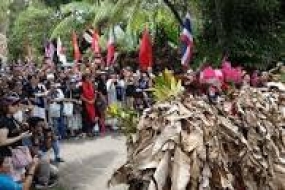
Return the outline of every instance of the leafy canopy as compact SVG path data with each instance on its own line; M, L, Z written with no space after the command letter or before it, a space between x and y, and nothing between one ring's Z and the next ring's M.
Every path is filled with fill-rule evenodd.
M11 35L10 33L8 44L10 53L12 53L15 57L20 56L27 55L27 48L29 47L33 49L35 55L39 55L43 47L44 41L50 34L53 27L56 21L53 17L53 12L49 9L39 9L34 7L30 7L19 14L11 30Z

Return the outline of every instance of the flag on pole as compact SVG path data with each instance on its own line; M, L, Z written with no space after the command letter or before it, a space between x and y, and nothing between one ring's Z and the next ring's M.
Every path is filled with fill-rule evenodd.
M100 54L100 50L99 39L100 39L99 35L96 30L93 32L92 42L91 47L95 55L98 54Z
M73 32L72 37L73 45L74 55L74 59L77 63L81 58L81 53L79 49L78 41L77 36L75 32Z
M67 62L66 56L65 56L61 40L60 41L60 37L58 37L57 42L57 55L59 60L62 64L66 64Z
M152 67L153 60L152 49L152 44L150 35L147 29L146 28L143 34L142 40L140 45L139 60L141 70L147 71L146 70L150 67Z
M191 18L189 13L188 12L185 18L183 30L181 35L182 49L182 56L181 63L182 65L187 67L189 63L191 60L193 52L194 42L192 33Z
M51 41L47 41L45 45L45 57L52 59L53 59L55 51L55 48L52 42Z
M108 51L107 54L107 67L108 67L112 64L114 63L115 59L115 39L113 31L113 28L111 28L109 33L109 37L107 51Z

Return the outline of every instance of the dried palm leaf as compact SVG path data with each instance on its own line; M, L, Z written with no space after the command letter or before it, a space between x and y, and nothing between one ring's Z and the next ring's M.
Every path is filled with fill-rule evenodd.
M180 147L176 146L173 161L173 167L171 176L172 182L171 190L186 190L186 188L190 180L190 163L191 161L189 156L182 151Z
M154 174L153 175L153 179L150 183L148 190L163 190L164 186L165 187L167 180L168 175L169 177L170 167L169 169L170 159L170 154L167 150L164 155L159 164Z
M238 111L239 115L228 115L223 109L223 101L213 106L205 98L186 95L182 97L165 99L144 112L137 127L136 137L129 142L129 155L127 163L113 176L115 183L128 183L140 190L136 184L143 184L144 188L148 184L148 189L175 190L187 190L236 189L265 190L285 189L285 184L282 180L285 176L285 131L284 127L285 115L283 92L275 92L265 89L244 88L239 91L232 108ZM166 73L168 84L161 80L162 89L160 93L165 95L168 89L175 89L173 79Z

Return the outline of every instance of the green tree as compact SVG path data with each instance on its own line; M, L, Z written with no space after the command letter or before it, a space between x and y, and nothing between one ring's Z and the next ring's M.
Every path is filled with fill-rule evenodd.
M1 1L0 4L0 33L5 34L6 34L7 30L8 30L9 22L9 13L10 15L9 7L11 3L11 2L7 0L8 1Z
M41 56L42 52L44 40L49 36L56 20L53 13L50 9L44 8L46 9L38 9L34 7L29 7L18 15L11 29L11 35L10 33L8 44L10 56L12 58L18 58L16 57L27 55L27 47L31 48L36 56Z
M282 52L285 48L284 27L284 23L285 19L284 14L284 7L282 13L282 0L208 0L199 1L200 10L202 10L203 28L202 32L197 39L198 60L202 60L205 58L210 61L213 61L219 64L223 55L228 54L235 62L243 64L250 67L266 68L279 60Z
M69 56L72 52L71 39L70 37L73 30L79 33L87 28L93 27L100 31L102 35L102 42L106 42L108 39L108 33L111 28L119 23L124 29L126 35L121 36L117 36L117 46L122 51L131 51L136 50L139 41L138 36L146 26L152 31L154 38L158 33L156 34L157 28L166 27L166 36L164 36L164 41L170 39L173 43L177 43L178 32L177 34L178 24L175 19L170 10L162 3L141 2L140 0L131 1L127 0L120 0L116 2L110 1L102 1L99 3L91 3L86 1L78 2L77 1L60 6L60 11L62 17L52 32L51 38L61 37L67 48Z
M43 2L48 6L56 8L59 8L62 4L66 4L72 2L72 0L42 0L42 2Z

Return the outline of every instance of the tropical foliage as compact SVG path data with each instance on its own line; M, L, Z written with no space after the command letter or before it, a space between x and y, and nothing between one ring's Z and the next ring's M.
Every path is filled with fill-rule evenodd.
M8 27L9 21L8 23L9 19L8 20L10 12L9 10L9 7L11 2L9 1L4 1L0 3L0 33L5 33Z
M203 0L198 2L199 9L202 11L203 29L201 35L198 36L197 41L198 60L202 61L205 57L210 62L220 63L221 58L227 53L236 63L241 63L250 67L266 68L277 61L281 59L282 52L284 58L285 40L285 27L284 23L285 19L284 12L284 1L280 0L260 0L256 1L244 0Z
M53 28L56 21L53 17L52 11L49 9L42 9L33 7L29 7L29 8L19 14L12 27L8 42L9 50L14 56L22 56L31 53L35 55L40 55L42 50L45 39L51 34L51 29Z
M14 0L10 5L7 0L0 3L0 8L4 10L9 6L10 13L10 30L9 34L11 41L10 46L10 53L12 57L16 57L25 53L18 48L23 45L22 35L28 32L32 36L37 36L32 39L28 39L29 45L33 47L39 53L43 39L39 40L39 36L49 38L61 37L69 56L71 57L72 48L71 43L71 32L74 31L81 35L86 28L96 28L102 35L102 45L107 41L109 30L119 25L121 29L116 35L117 47L119 51L128 52L133 52L137 50L139 42L139 37L144 28L148 27L151 32L157 49L163 48L167 44L171 46L174 52L179 45L179 36L182 24L182 19L187 11L191 11L195 40L195 54L194 65L199 65L205 62L213 64L219 64L224 55L229 55L234 63L240 63L250 67L265 68L277 61L284 59L285 39L285 3L281 0L262 0L258 1L242 0L166 0L62 0L55 1L51 0L34 0L27 4L23 4L24 0ZM26 24L22 24L23 30L18 23L28 23L32 26L45 26L34 30L29 30ZM5 11L1 11L0 19L8 20ZM36 12L37 6L42 6L43 16ZM51 21L50 17L57 23L45 21ZM0 28L2 31L3 25L8 25L3 23ZM27 18L21 18L23 14ZM49 26L47 31L45 25ZM31 42L34 40L39 42Z
M177 80L173 74L169 70L165 70L161 75L156 77L154 81L154 88L152 89L154 97L155 97L156 101L160 101L171 100L171 99L179 97L179 95L181 95L183 91L183 86L182 88L181 80Z
M107 115L111 118L115 118L118 120L119 126L122 131L125 135L128 135L136 133L136 128L138 121L138 115L137 111L134 110L126 107L125 106L121 106L117 104L113 104L109 106L107 110Z

